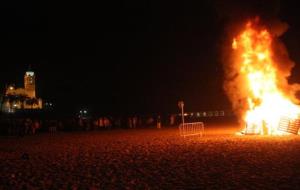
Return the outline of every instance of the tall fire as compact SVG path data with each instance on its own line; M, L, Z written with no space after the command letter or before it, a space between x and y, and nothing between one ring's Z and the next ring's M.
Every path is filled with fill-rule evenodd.
M262 25L258 19L254 19L247 22L242 29L242 31L235 36L232 42L232 49L231 66L227 67L227 80L225 83L225 89L234 107L238 112L244 123L245 127L243 134L268 134L272 135L293 134L297 134L300 126L299 113L300 115L300 107L295 97L296 88L297 84L293 85L288 84L287 78L289 77L293 64L289 59L283 44L279 42L278 35L269 28Z

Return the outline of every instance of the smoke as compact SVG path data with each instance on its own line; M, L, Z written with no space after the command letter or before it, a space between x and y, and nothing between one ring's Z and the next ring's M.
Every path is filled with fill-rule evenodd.
M290 84L288 83L288 79L291 75L292 70L295 66L295 62L294 62L290 59L288 51L286 47L280 39L281 36L286 32L288 28L288 24L277 20L269 23L269 29L271 33L274 37L272 44L273 58L274 62L276 65L278 73L278 84L280 89L284 92L286 96L290 97L294 103L299 103L299 101L296 97L296 93L300 90L300 85L295 83L296 84Z
M253 0L249 1L231 0L215 0L214 2L217 16L219 20L222 20L228 23L233 22L241 21L252 17L258 15L262 18L266 19L271 18L277 18L280 11L280 0Z

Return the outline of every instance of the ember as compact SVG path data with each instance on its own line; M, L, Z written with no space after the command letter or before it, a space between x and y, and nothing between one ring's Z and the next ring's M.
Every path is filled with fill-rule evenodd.
M232 56L232 60L229 67L230 72L227 71L227 81L225 81L225 89L234 107L242 119L246 126L243 134L265 134L280 135L288 133L297 134L299 127L299 118L300 108L294 95L297 90L296 85L292 85L288 84L287 79L294 64L289 60L287 52L281 53L285 49L273 31L260 23L259 19L255 19L248 22L237 36L233 38L232 47L233 51ZM277 53L279 48L281 52Z

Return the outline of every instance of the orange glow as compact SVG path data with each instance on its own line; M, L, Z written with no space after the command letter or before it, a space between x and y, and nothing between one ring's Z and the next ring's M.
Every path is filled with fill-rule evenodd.
M247 110L244 111L243 117L248 129L250 128L255 134L283 134L283 132L277 130L279 124L280 118L285 117L292 119L296 119L300 112L300 107L293 102L291 97L285 93L279 84L280 74L277 65L282 64L276 62L274 58L274 54L272 43L274 38L268 30L262 26L258 26L257 24L250 21L245 26L242 32L233 39L232 46L233 51L235 57L234 58L238 63L239 74L242 76L245 84L241 86L247 95Z

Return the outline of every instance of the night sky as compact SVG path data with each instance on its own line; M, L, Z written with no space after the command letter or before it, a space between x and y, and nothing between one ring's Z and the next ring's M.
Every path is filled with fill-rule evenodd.
M6 83L14 83L18 86L22 86L23 76L29 64L36 73L37 80L38 96L53 102L59 110L71 112L86 107L96 113L104 114L159 113L171 113L178 112L177 101L184 99L187 111L213 110L230 109L230 105L222 89L223 73L220 55L226 26L236 20L251 16L258 15L268 18L276 18L288 23L290 27L282 38L287 47L291 58L297 63L290 82L300 82L300 35L299 8L296 2L290 1L249 1L248 3L236 1L211 1L207 0L189 1L161 1L157 0L147 1L138 0L128 1L100 1L96 4L88 1L53 2L35 1L8 1L0 5L1 38L0 43L1 51L0 88L4 88Z

